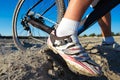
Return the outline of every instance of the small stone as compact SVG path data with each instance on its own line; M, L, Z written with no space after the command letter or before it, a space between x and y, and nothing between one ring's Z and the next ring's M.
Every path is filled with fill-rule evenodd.
M48 75L52 76L53 78L55 75L55 71L54 71L50 69L48 71Z
M92 48L91 53L97 53L99 51L97 49L93 49Z
M88 50L89 50L93 48L95 45L93 44L89 44L84 48Z
M58 71L59 68L58 67L54 67L54 70L57 71Z

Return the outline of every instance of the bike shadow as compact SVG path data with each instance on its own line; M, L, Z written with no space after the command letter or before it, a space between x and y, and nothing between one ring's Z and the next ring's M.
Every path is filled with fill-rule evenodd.
M93 54L91 52L91 55L96 55L99 57L101 57L101 59L100 59L102 63L101 64L103 63L102 69L103 69L104 74L108 79L113 80L118 80L120 77L120 73L119 75L120 71L120 58L119 60L120 56L120 52L118 51L113 50L115 49L111 49L100 46L95 46L94 49L98 50L97 53L93 53Z
M100 55L101 56L105 58L106 58L107 62L108 62L109 68L110 70L116 73L120 73L120 58L119 60L120 56L120 52L118 51L114 51L116 50L106 48L98 47L98 48Z

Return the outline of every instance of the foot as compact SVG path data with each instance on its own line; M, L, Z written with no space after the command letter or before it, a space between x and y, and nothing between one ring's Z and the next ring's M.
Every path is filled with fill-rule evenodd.
M85 50L81 47L80 43L77 43L73 42L73 38L72 40L71 36L62 37L58 37L55 35L55 31L54 31L50 34L50 38L49 36L47 43L48 47L54 51L54 52L59 54L66 62L68 66L71 70L72 71L76 73L77 73L89 76L97 76L101 75L101 71L99 66L92 60L91 59L88 54L89 53L85 52Z
M108 48L116 51L120 51L120 45L119 44L115 42L111 44L108 44L104 42L102 42L101 46L105 48Z

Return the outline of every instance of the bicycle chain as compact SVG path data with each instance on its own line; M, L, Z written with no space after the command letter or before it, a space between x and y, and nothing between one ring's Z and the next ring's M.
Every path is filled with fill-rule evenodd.
M36 12L36 16L41 17L50 22L56 25L58 25L58 23L52 20L41 15L37 13Z

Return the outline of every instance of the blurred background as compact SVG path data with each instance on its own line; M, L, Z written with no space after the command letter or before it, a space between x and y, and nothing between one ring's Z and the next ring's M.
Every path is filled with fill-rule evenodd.
M12 36L12 19L14 10L16 5L18 1L19 0L0 0L0 35L5 36ZM120 26L120 10L119 12L120 8L120 5L118 5L118 6L114 8L111 12L112 18L112 32L116 33L120 33L120 28L119 30ZM90 28L81 34L82 35L86 34L87 35L91 34L91 31L93 33L94 32L96 34L101 34L100 28L99 27L97 23L95 24ZM89 8L88 11L90 10Z

